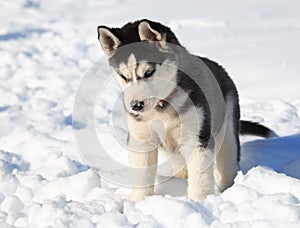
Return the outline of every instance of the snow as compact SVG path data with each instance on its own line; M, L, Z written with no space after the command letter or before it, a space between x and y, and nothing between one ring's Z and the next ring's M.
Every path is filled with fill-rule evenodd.
M187 1L97 0L60 1L22 0L11 1L3 0L0 4L1 11L0 34L0 227L179 227L300 227L300 100L299 96L300 48L300 22L299 10L300 4L297 0L235 1ZM111 73L97 39L96 27L100 24L116 27L139 18L148 18L159 21L170 26L183 44L192 52L216 60L224 66L236 83L240 94L242 118L260 122L276 131L281 137L266 140L253 137L242 137L241 170L235 180L235 184L223 193L209 196L201 202L196 203L186 198L186 181L175 178L164 181L167 170L160 170L155 195L137 203L128 202L129 189L107 181L107 176L115 180L125 175L122 169L116 171L103 161L103 157L90 157L79 152L74 133L84 131L86 125L80 122L72 122L75 96L82 80L97 66L94 76L104 79ZM120 92L114 80L106 83L105 92L99 95L95 109L96 116L94 120L98 137L108 154L108 158L124 166L127 162L126 150L122 145L125 140L122 112L118 112L111 116L115 103L120 101ZM100 167L90 168L94 164L105 164Z

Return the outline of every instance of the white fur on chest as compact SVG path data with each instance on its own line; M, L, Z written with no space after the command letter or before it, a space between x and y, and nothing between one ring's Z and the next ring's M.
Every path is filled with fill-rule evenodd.
M199 135L202 126L203 116L202 108L196 108L192 107L184 113L179 115L174 115L174 113L170 111L164 112L153 110L146 115L143 120L138 121L133 116L128 116L128 125L130 136L134 138L135 140L140 141L152 143L156 143L156 145L161 145L166 152L170 153L181 147L195 147L199 146ZM152 140L154 142L149 142Z

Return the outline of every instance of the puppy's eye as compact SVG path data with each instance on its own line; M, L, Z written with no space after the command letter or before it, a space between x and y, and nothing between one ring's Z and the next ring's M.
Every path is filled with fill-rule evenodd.
M123 74L119 73L119 75L126 83L128 80Z
M146 78L150 77L154 74L155 70L156 69L151 69L147 70L144 74L144 78Z

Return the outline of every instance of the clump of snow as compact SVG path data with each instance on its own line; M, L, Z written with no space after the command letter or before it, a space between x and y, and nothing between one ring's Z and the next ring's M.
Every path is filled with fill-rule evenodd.
M186 227L300 227L300 120L299 80L297 76L300 71L299 42L300 38L299 1L293 0L288 2L248 0L241 3L231 0L224 2L172 1L89 0L65 1L20 0L0 2L1 19L0 24L0 167L0 227ZM96 28L99 24L119 26L139 18L147 18L159 21L170 26L184 46L194 53L214 59L224 66L236 83L240 94L242 118L263 123L278 133L282 137L264 140L251 137L242 137L241 168L233 186L221 194L208 196L205 200L196 203L186 197L186 180L172 178L156 186L156 195L137 203L128 202L129 189L106 182L84 160L77 150L72 127L78 131L86 127L83 123L73 121L73 106L76 93L81 80L93 64L103 55L97 39ZM111 158L122 164L128 164L126 150L122 145L126 140L123 130L122 113L114 113L121 141L116 140L111 116L115 100L121 101L119 88L113 81L107 84L105 95L99 98L95 110L95 120L98 136ZM110 77L110 70L106 61L99 63L96 77ZM167 173L159 173L159 179ZM154 9L153 5L160 6Z

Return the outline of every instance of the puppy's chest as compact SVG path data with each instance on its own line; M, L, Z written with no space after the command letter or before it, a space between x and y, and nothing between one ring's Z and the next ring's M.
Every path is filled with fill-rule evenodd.
M161 144L163 149L167 152L174 152L182 143L182 137L181 124L179 123L178 125L168 130L165 134L161 139Z
M153 140L163 145L163 147L168 148L168 150L173 150L173 148L176 148L180 140L182 133L181 128L181 121L179 117L170 113L162 113L155 111L149 115L141 121L138 121L131 117L129 119L129 132L135 139L144 141Z

